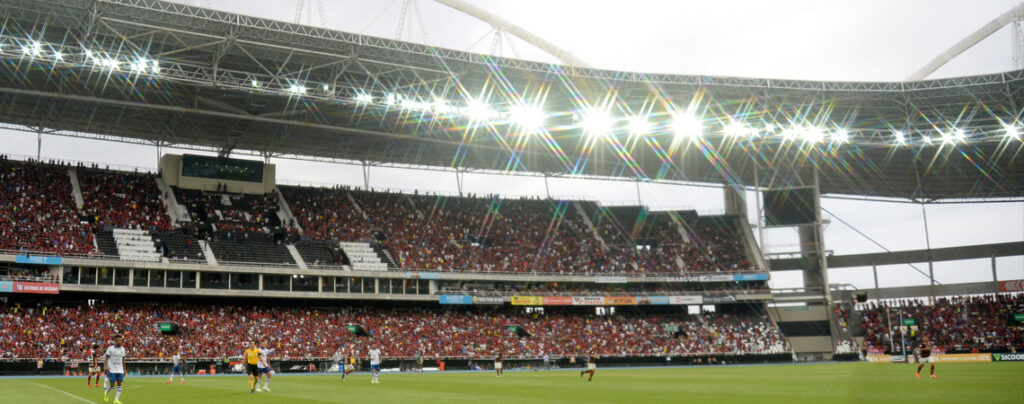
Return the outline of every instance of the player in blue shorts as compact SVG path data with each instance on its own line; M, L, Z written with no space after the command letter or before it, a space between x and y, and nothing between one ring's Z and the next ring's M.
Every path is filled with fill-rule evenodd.
M172 362L173 366L170 373L170 377L166 384L171 384L173 381L174 375L177 374L180 376L180 384L184 384L183 361L180 351L172 356Z
M369 350L370 365L372 377L371 382L373 384L380 384L378 379L381 368L381 352L379 347L379 343L376 344L374 344L373 348Z
M110 384L104 391L104 402L109 401L109 390L116 388L114 400L113 404L121 404L119 398L122 392L122 387L125 372L124 365L124 360L126 356L126 349L122 345L122 336L118 335L114 337L114 344L108 347L105 353L106 363L106 367L109 373L109 378Z
M269 386L270 380L274 372L269 363L268 356L269 354L273 353L274 349L268 348L260 348L260 351L257 363L257 367L258 371L257 376L257 383L256 392L270 391ZM262 389L259 385L259 378L263 377L263 382Z

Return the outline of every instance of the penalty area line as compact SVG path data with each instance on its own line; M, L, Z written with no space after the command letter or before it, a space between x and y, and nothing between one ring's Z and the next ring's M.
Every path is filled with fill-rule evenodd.
M65 391L55 388L43 384L37 383L31 383L40 386L53 391L58 392L85 402L93 404L98 404L94 401L92 401Z

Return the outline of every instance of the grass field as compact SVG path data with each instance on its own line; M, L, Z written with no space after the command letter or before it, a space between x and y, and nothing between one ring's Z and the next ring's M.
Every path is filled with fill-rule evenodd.
M249 394L246 379L240 376L189 377L185 385L167 385L164 377L128 377L121 399L126 404L159 403L406 403L525 403L530 402L645 403L694 402L721 403L991 403L1024 403L1024 362L1007 363L939 364L937 368L938 379L914 378L915 364L835 363L831 364L697 367L650 369L599 369L592 383L580 378L579 371L509 372L501 379L488 372L466 373L382 374L380 385L371 385L367 373L356 373L343 382L333 375L277 375L271 383L272 392ZM0 378L0 403L103 403L101 388L86 388L84 377L66 378Z

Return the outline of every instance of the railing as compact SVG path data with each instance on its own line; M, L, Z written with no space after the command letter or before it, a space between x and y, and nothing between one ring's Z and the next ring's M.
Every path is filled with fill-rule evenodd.
M761 273L761 271L716 271L694 272L597 272L593 271L581 272L559 272L537 271L526 272L506 271L473 270L433 269L399 268L385 271L364 271L369 272L391 273L400 272L419 272L459 274L512 276L601 276L634 278L656 278L686 276L715 275L731 275ZM59 257L67 259L93 260L97 261L109 260L127 263L136 263L151 264L164 262L126 260L122 257L94 254L67 254L39 251L2 249L0 254L41 256L46 257ZM275 268L293 270L299 270L298 264L243 262L218 261L218 266L233 267L244 267ZM199 265L207 265L205 260L192 260L168 259L167 263L176 264ZM343 265L321 265L311 270L352 271Z
M703 295L752 295L770 293L772 291L767 289L761 290L710 290L706 291L684 290L666 290L624 291L607 292L601 291L492 291L471 290L459 289L442 288L438 290L437 294L455 294L479 296L499 296L503 297L514 296L610 296L633 295L650 295L667 294L690 295L696 296Z

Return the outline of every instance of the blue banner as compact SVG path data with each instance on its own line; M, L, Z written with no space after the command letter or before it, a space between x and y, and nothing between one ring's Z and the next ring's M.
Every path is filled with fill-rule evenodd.
M406 277L409 279L434 279L432 280L440 279L440 273L436 272L407 272Z
M769 280L768 274L760 273L762 274L741 274L733 275L733 281L762 281Z
M28 264L45 265L61 265L63 260L59 257L30 256L26 255L16 255L16 263Z
M670 300L668 296L650 296L649 298L648 296L649 302L647 302L651 305L668 305Z
M439 295L439 304L463 304L468 305L473 304L473 300L472 296L466 295Z
M13 282L9 281L0 281L0 293L13 293Z

